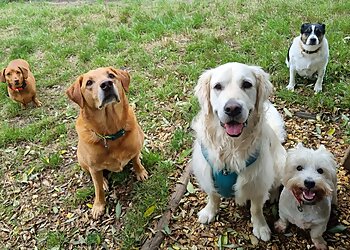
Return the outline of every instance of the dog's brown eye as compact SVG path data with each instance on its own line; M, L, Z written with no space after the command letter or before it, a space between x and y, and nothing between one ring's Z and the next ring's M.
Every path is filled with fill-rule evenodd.
M114 79L115 77L115 75L111 73L109 73L108 76L109 78Z
M302 171L303 169L304 168L300 165L298 165L296 169L299 171Z
M252 87L252 84L248 81L243 81L242 86L242 88L247 89Z
M222 90L223 88L221 84L220 83L216 83L214 87L214 89L218 90Z
M324 172L322 168L318 168L317 171L319 174L323 174L323 172Z
M94 83L93 82L92 80L88 80L86 83L86 86L90 86Z

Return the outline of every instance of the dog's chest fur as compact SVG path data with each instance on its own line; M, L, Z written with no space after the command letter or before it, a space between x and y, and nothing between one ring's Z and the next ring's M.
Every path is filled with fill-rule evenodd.
M316 52L316 54L315 55L311 55L304 53L300 53L299 55L295 55L295 62L296 62L295 66L296 70L300 76L311 77L315 74L320 67L320 65L323 65L323 62L322 58L318 57Z
M306 77L312 77L319 70L326 67L328 60L328 44L326 38L323 39L321 46L318 52L311 54L302 51L300 43L300 36L294 39L289 52L289 67L293 67L297 71L298 75Z
M280 201L280 207L279 205L280 213L284 214L288 221L294 224L303 229L308 229L315 225L321 224L328 220L330 215L331 200L330 197L326 197L322 200L318 202L314 205L309 205L301 204L302 212L299 211L297 207L299 205L291 192L285 188L284 188L281 194Z

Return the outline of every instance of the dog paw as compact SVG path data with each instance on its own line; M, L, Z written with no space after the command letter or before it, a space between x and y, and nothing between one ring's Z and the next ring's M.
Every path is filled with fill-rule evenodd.
M292 85L288 85L286 88L291 91L294 91L294 86Z
M279 221L275 222L274 226L275 230L279 233L284 233L286 229L287 225L286 224L281 221L283 220L277 220Z
M136 177L138 181L143 181L147 179L148 179L148 172L144 169L138 172L136 172Z
M270 228L266 225L267 226L255 227L253 229L253 234L258 238L266 242L267 241L269 241L271 236L271 232Z
M319 250L327 250L328 248L326 241L321 237L321 238L316 239L312 239L312 240L314 244L316 249Z
M315 94L316 94L322 91L322 85L321 87L319 86L315 86L314 88Z
M198 214L198 221L203 224L207 224L215 220L216 212L211 210L211 209L206 206L206 207L201 210Z
M105 206L105 204L103 204L97 203L99 204L94 203L93 206L92 211L92 215L93 219L97 219L102 215L104 214Z

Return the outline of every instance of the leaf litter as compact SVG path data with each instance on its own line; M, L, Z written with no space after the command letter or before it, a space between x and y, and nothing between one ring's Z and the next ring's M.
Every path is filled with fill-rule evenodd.
M269 242L258 240L252 233L252 225L250 221L249 203L245 206L237 206L233 199L223 199L215 221L207 225L200 224L197 220L197 213L206 205L207 199L206 194L200 188L196 180L192 175L187 188L187 192L181 201L178 209L173 216L169 226L172 230L171 234L167 236L160 249L192 249L194 245L199 249L272 249L276 250L283 249L310 249L313 245L310 238L309 231L300 229L293 225L289 226L285 234L277 234L272 228L272 236ZM344 153L348 146L346 142L345 127L347 125L349 110L331 112L321 109L316 113L312 110L299 105L287 105L282 102L277 102L279 111L284 117L287 133L287 139L283 146L287 149L292 148L300 141L308 147L315 148L322 144L333 153L339 165ZM350 249L350 235L349 231L350 221L350 199L349 195L350 187L349 173L340 165L338 171L338 207L333 209L327 230L323 235L330 249ZM264 208L264 213L271 229L273 224L278 218L278 205L267 202ZM303 114L300 118L300 110Z

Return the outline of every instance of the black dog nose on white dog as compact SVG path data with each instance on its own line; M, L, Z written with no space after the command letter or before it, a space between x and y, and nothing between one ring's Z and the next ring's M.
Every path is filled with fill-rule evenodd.
M315 187L315 182L313 180L307 179L305 181L304 179L304 184L306 188L310 189L314 187Z
M310 38L310 43L311 45L315 45L317 41L317 39L315 38Z
M242 110L242 106L236 100L232 99L231 99L225 104L224 109L224 111L226 115L233 117L238 115L241 114Z

